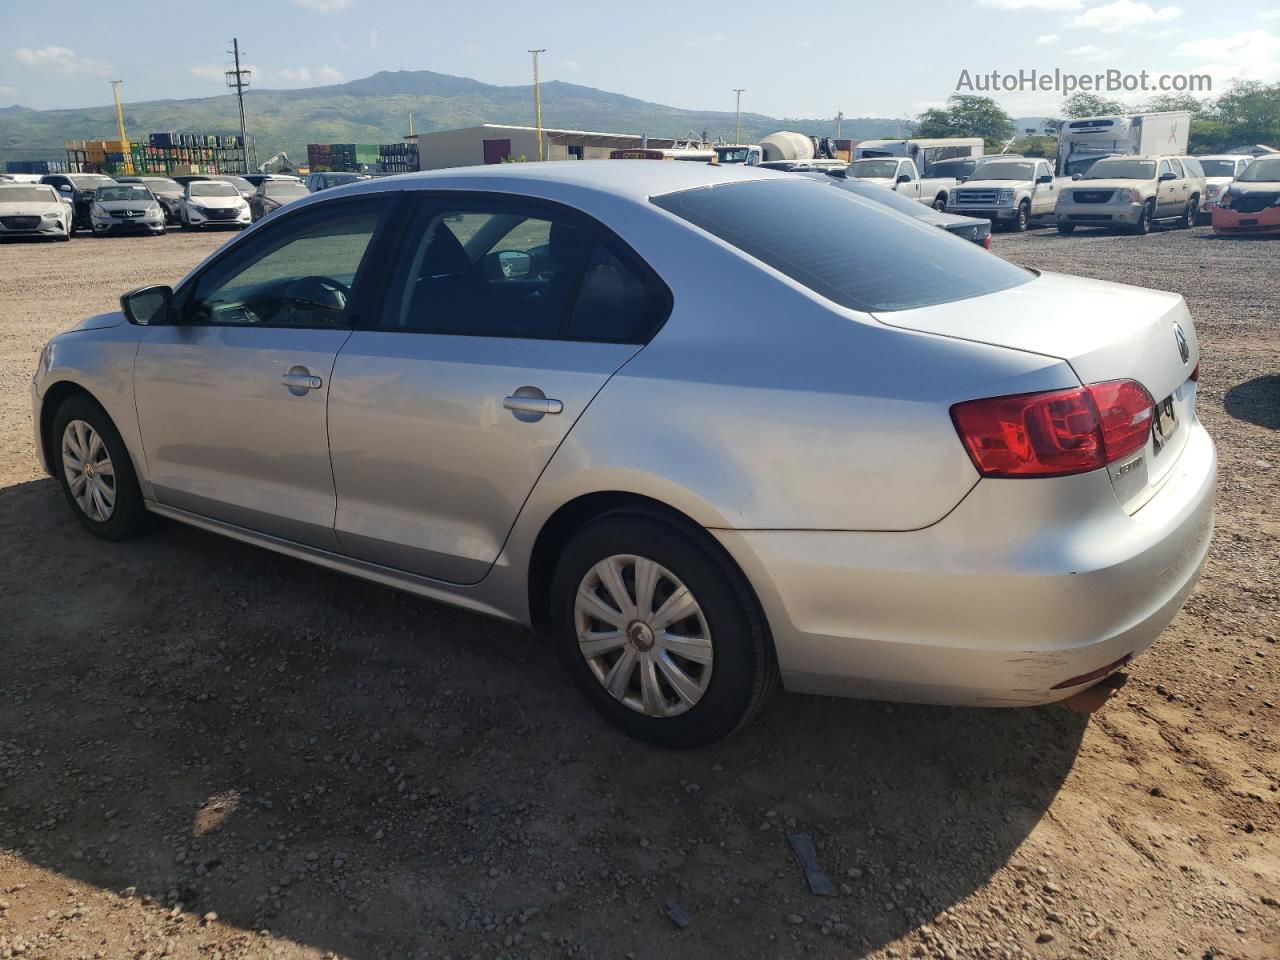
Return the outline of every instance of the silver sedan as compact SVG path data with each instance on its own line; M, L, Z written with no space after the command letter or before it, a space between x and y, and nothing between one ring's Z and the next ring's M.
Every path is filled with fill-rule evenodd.
M790 691L977 706L1033 705L1064 698L1116 670L1152 643L1192 590L1210 542L1216 472L1215 448L1195 416L1199 347L1184 301L1174 294L1023 270L929 225L809 179L742 167L600 161L458 169L355 184L298 201L219 249L175 287L147 287L122 296L122 311L90 318L45 346L32 387L40 455L82 526L108 541L137 536L155 514L536 629L595 708L630 734L672 747L703 745L731 732L756 712L777 680Z

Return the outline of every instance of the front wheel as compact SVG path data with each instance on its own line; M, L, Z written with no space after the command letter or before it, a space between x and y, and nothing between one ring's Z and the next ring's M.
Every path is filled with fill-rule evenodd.
M1132 233L1139 235L1145 235L1150 233L1154 216L1154 201L1149 201L1143 206L1138 222L1132 227Z
M65 499L79 522L94 535L107 540L118 541L136 537L145 530L147 516L134 469L123 441L106 412L86 396L71 396L58 409L49 439L57 478Z
M1014 229L1020 233L1027 231L1029 224L1030 214L1029 205L1025 202L1018 206L1016 216L1014 223Z
M946 197L943 195L939 195L934 201L932 205L933 209L938 212L945 212L946 202Z
M772 689L776 672L766 629L742 575L702 532L647 513L607 514L584 527L566 546L557 563L551 586L552 638L558 654L575 683L599 713L631 736L668 748L686 749L706 745L729 735L754 715Z

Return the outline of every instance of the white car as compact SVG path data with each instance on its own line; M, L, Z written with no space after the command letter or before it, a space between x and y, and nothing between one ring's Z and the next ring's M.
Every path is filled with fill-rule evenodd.
M52 187L43 184L17 183L0 183L0 237L19 235L51 237L63 241L69 240L71 235L71 208Z
M208 180L194 180L185 185L180 216L184 225L187 229L200 229L210 226L228 226L243 228L251 223L250 208L235 185L224 181Z
M1254 157L1247 154L1222 154L1197 157L1204 170L1206 179L1206 199L1208 208L1206 216L1212 212L1212 208L1220 203L1221 198L1234 181L1252 162Z

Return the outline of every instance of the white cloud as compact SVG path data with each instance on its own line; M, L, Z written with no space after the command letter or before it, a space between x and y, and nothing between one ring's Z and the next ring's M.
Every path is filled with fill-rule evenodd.
M55 46L48 46L37 50L26 48L20 48L14 51L14 58L22 65L36 71L71 74L104 75L113 72L113 67L107 62L81 57L68 48Z
M295 0L296 5L319 13L328 14L336 13L349 8L352 4L352 0Z
M376 49L378 45L378 33L376 29L374 29L370 32L368 44L371 49Z
M306 84L314 83L319 85L339 83L343 80L343 73L326 64L318 67L310 67L304 66L289 68L282 68L277 71L278 78L291 83Z
M1089 61L1099 61L1113 59L1117 54L1117 50L1104 48L1093 44L1088 44L1065 51L1066 56Z
M1082 5L1081 0L977 0L976 6L1004 10L1021 10L1025 9L1059 11L1078 10Z
M9 86L0 86L0 103L9 104L16 102L17 94L16 88Z
M192 76L214 83L221 83L225 82L225 73L228 68L224 66L212 65L198 65L189 67L189 71Z
M571 70L578 70L580 66L579 62L575 60L564 60L559 62L559 66L564 69Z
M1280 8L1275 8L1261 11L1257 14L1258 18L1264 21L1275 21L1280 20Z
M1069 26L1096 29L1106 33L1113 33L1158 22L1167 22L1181 17L1183 11L1178 6L1166 6L1156 9L1147 3L1134 0L1114 0L1114 2L1085 10L1067 20Z
M1228 37L1202 38L1185 42L1176 48L1177 53L1187 57L1200 58L1202 62L1186 71L1190 73L1207 73L1213 78L1216 91L1224 90L1235 79L1269 82L1280 80L1280 36L1263 30L1236 33Z
M1035 41L1036 45L1047 45L1056 43L1060 41L1060 36L1056 34L1045 34L1037 37Z

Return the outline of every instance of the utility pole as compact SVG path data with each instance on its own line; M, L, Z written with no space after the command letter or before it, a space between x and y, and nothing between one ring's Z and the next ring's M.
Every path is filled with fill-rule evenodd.
M745 88L735 88L734 91L736 95L735 118L735 144L742 144L741 133L740 116L741 94L745 92Z
M537 141L537 160L541 161L545 159L544 151L541 112L539 66L538 58L541 53L546 52L545 48L528 50L532 54L533 62L535 122Z
M120 80L111 81L118 128L118 135L123 155L123 164L125 173L134 174L130 148L126 135L119 92Z
M844 115L842 111L838 111L836 118L836 139L842 139L841 135L842 129L842 122Z
M233 52L235 68L225 73L227 86L236 90L238 100L244 173L250 172L249 166L250 160L250 149L247 134L243 96L244 90L249 87L251 71L241 68L238 39L233 38Z

